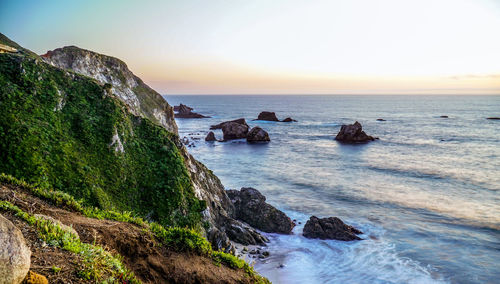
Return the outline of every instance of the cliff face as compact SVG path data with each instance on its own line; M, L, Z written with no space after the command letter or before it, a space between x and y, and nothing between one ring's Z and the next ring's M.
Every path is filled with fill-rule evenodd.
M176 133L177 127L174 118L173 108L164 100L162 96L148 86L139 78L132 73L124 62L116 58L100 54L73 46L59 48L42 55L43 60L51 65L93 78L103 84L111 84L111 93L127 105L132 113L139 116L146 117L159 124L171 132Z

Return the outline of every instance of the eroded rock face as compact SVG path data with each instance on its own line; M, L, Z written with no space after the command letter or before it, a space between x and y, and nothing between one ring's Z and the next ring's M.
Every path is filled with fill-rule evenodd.
M136 115L146 117L156 122L173 133L177 133L177 127L174 120L174 114L173 109L165 100L161 95L152 89L130 71L125 63L119 59L76 47L77 46L66 46L68 47L59 48L42 55L43 60L52 65L63 69L70 70L83 75L91 77L103 84L110 84L110 94L116 97L129 106L130 111Z
M0 215L0 283L11 284L19 284L24 279L30 268L30 262L31 252L27 245L21 232L11 221Z
M340 130L335 139L336 140L343 142L350 143L359 143L364 142L373 141L377 138L375 138L366 134L362 129L362 127L360 123L356 121L354 124L346 125L342 125Z
M223 122L219 124L210 126L210 130L221 129L222 129L223 126L230 123L235 123L242 124L248 126L244 118L240 118L235 120Z
M265 232L272 233L290 234L295 225L292 221L286 214L265 202L266 198L257 190L253 188L243 188L240 190L227 190L227 194L234 206L236 219L241 220L256 228Z
M311 216L305 225L303 231L303 236L308 238L331 239L346 241L361 240L357 235L363 233L351 226L345 224L343 221L336 217L323 218L321 219L315 216Z
M270 140L269 136L267 132L258 126L253 128L248 132L247 137L247 141L250 142L269 142Z
M210 131L207 135L205 139L205 141L209 141L208 142L212 141L216 141L216 138L214 132Z
M279 121L274 112L273 112L264 111L259 114L257 119L255 120L272 121Z
M223 140L228 141L226 140L241 139L246 138L249 130L249 126L245 124L242 124L234 122L227 122L229 123L225 123L222 127L223 136Z
M228 236L232 241L245 245L265 245L269 240L260 234L253 228L237 220L232 219L228 219L225 225L225 231Z

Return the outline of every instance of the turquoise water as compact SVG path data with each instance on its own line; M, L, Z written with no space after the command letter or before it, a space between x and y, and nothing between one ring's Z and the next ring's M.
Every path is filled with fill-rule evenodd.
M484 119L500 115L500 96L165 96L171 104L183 103L193 107L198 112L213 117L209 119L177 119L181 135L199 139L188 150L198 159L207 165L222 181L226 188L255 187L265 194L269 202L301 222L290 236L269 234L271 257L264 262L255 262L256 269L275 283L496 283L500 277L500 121ZM321 217L336 216L364 231L363 241L349 242L310 240L301 236L303 225L312 214ZM251 145L241 141L207 143L203 140L211 124L244 117L251 126L259 125L270 133L270 144ZM334 138L341 125L358 120L369 135L380 137L378 141L361 145L348 145L337 143ZM263 110L274 111L280 119L290 116L299 121L295 123L252 121ZM216 136L221 139L222 133L217 129ZM387 119L380 123L377 118Z

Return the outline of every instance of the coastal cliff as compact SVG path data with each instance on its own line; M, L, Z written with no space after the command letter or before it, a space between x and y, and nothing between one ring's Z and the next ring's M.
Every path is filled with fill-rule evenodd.
M157 93L146 85L128 69L124 63L118 59L73 47L68 47L49 52L41 57L19 46L0 33L0 43L17 48L17 52L0 54L0 111L2 115L0 122L0 172L29 182L44 192L63 192L76 199L81 212L92 210L103 210L105 217L118 216L108 212L128 212L147 223L149 228L164 227L167 233L157 234L158 230L151 230L158 239L174 229L182 234L171 234L168 242L174 251L184 252L187 240L187 250L235 269L244 269L250 279L266 281L255 274L251 268L231 255L222 253L216 250L232 251L233 247L228 238L228 232L234 232L235 227L244 228L237 237L246 234L263 241L255 230L234 219L234 208L219 179L208 169L190 155L179 140L172 107ZM199 234L204 235L212 243L210 248L205 247L205 240ZM7 204L3 207L20 213Z

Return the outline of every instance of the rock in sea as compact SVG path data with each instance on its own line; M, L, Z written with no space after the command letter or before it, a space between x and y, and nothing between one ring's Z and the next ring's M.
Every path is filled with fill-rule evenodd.
M346 125L342 125L340 130L335 139L336 140L343 142L350 143L358 143L372 141L379 138L375 138L366 134L362 129L362 127L360 123L356 121L354 124Z
M11 221L0 215L0 282L8 284L19 284L26 276L30 268L30 262L31 252L26 243L23 235L21 232Z
M248 126L244 118L240 118L235 120L223 122L215 125L211 125L210 128L210 130L221 129L225 124L234 123L243 124Z
M266 200L265 196L260 193L257 189L251 188L241 188L241 190L228 190L227 193L235 208L235 215L236 219L242 220L255 228L265 232L272 233L290 234L295 225L292 221L286 214L265 202Z
M259 114L257 119L255 120L272 121L279 121L277 117L276 116L275 112L272 112L264 111Z
M223 138L224 141L236 139L239 139L246 138L249 130L249 126L245 124L242 124L234 122L229 122L227 123L226 123L222 126Z
M176 106L173 108L179 112L175 114L176 119L177 118L208 118L210 117L206 116L193 112L192 113L193 108L187 106L182 104L178 105L180 106Z
M289 117L286 118L281 121L284 122L296 122L298 121Z
M214 132L210 131L207 135L205 139L205 141L209 141L208 142L212 141L216 141L216 138Z
M307 238L332 239L345 241L362 240L357 235L363 233L351 226L345 224L343 221L336 217L323 218L321 219L315 216L311 216L305 225L303 231L303 236Z
M260 127L256 126L249 131L247 135L247 142L269 142L270 140L268 133Z

